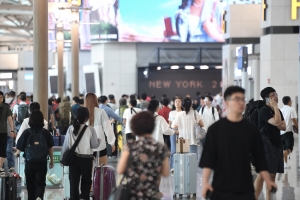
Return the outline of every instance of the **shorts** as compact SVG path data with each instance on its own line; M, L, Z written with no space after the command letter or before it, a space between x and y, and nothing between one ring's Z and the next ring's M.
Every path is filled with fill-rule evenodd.
M213 190L215 191L212 193L211 200L255 200L255 196L253 191L253 193L242 193L226 192L221 192Z
M263 141L265 152L268 167L268 171L270 174L283 173L284 173L284 168L283 153L283 149L281 146L280 148L273 146L268 137L263 137Z
M6 158L7 156L6 152L7 144L7 133L0 133L0 157L2 158Z
M103 150L99 151L99 157L107 156L107 149L106 148ZM93 152L93 155L96 159L97 155L97 152L95 152L97 151Z
M294 139L293 132L286 132L286 133L282 135L282 137L284 141L283 150L287 150L289 149L292 153L294 144Z

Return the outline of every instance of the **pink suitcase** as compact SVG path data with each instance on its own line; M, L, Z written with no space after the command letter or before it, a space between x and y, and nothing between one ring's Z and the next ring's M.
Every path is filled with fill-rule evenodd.
M96 200L108 200L109 197L111 193L115 190L116 186L115 170L114 167L106 165L103 165L99 166L94 169L93 180L93 199Z

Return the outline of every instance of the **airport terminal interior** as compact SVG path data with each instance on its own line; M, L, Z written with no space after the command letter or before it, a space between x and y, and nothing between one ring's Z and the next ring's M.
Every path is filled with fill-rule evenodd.
M0 200L77 200L81 199L108 200L178 199L247 200L300 200L300 139L298 132L300 77L300 1L294 0L0 0ZM234 135L240 126L244 123L240 136ZM45 137L38 137L36 133L42 133ZM121 185L130 185L126 190Z

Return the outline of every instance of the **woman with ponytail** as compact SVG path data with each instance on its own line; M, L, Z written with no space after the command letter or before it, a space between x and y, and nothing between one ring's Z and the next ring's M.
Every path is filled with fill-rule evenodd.
M97 134L97 137L101 139L101 141L105 141L105 134L107 137L107 141L112 147L112 152L116 151L115 150L115 142L116 138L110 121L107 114L106 113L103 109L99 108L97 96L93 93L88 93L85 98L84 103L85 107L88 109L89 113L89 118L86 124L90 126L94 127ZM106 165L108 161L107 160L107 152L106 143L102 142L98 148L94 149L94 155L96 158L98 152L100 158L99 161L99 165L104 164Z
M70 126L67 132L64 144L62 149L61 156L61 160L63 159L63 155L66 150L71 149L73 145L83 130L84 132L75 151L76 155L74 161L69 167L70 191L70 199L89 199L90 190L92 183L91 179L93 164L93 149L99 147L101 140L97 136L95 129L92 127L86 127L85 123L86 124L89 119L89 112L87 108L81 107L77 109L77 117L74 121L72 126ZM81 187L81 193L79 196L79 189ZM79 187L80 178L81 180L81 186Z
M196 141L196 137L194 129L195 125L199 124L202 128L204 125L200 117L199 113L192 108L192 101L189 97L185 97L183 101L183 103L184 111L177 113L177 114L172 126L173 128L178 129L179 133L179 138L189 139L190 143L190 153L196 153L197 155L197 145L198 141Z

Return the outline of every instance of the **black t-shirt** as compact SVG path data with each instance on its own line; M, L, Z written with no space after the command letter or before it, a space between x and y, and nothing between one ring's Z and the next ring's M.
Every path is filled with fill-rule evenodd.
M214 170L214 174L212 186L213 186L214 190L221 192L253 193L254 191L252 173L251 175L250 156L251 154L253 158L253 162L257 172L263 171L268 169L267 166L262 139L260 133L257 128L247 121L243 119L241 122L231 122L226 118L218 121L209 127L207 134L202 156L199 166L202 168L209 168Z
M264 107L260 109L258 116L258 127L261 132L270 138L270 140L274 146L278 147L282 147L282 141L280 133L280 130L275 126L269 123L268 124L268 120L274 117L275 113L270 107L266 106L264 106ZM281 120L284 121L284 118L282 112L279 110L281 116Z
M31 133L30 133L29 129L26 129L22 134L17 143L17 149L24 152L26 148L27 144L27 141ZM45 128L41 128L39 129L35 129L35 131L39 131L39 133L43 135L45 138L47 143L47 147L50 148L52 148L54 146L53 137L48 130L44 129ZM32 129L31 127L30 129Z

